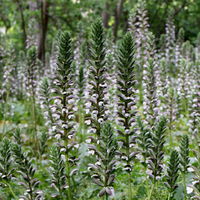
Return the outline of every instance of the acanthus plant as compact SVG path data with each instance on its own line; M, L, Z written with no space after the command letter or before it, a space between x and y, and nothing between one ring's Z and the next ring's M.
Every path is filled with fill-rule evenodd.
M179 168L180 170L179 165L179 155L177 151L175 150L171 153L170 158L170 160L168 166L166 178L166 182L165 183L167 188L169 192L168 196L168 200L173 200L174 198L175 193L178 186L177 184L177 180L179 176Z
M55 193L52 194L52 197L61 200L63 200L67 198L67 192L68 184L67 186L66 168L65 161L63 158L64 155L61 148L57 145L51 148L50 155L50 164L51 168L50 171L52 174L51 182L51 186L55 189Z
M192 81L189 94L190 95L189 102L189 131L192 135L193 138L195 138L195 142L199 142L198 136L199 136L200 127L199 123L200 123L200 86L200 78L199 74L200 72L199 63L197 63L197 65L193 67L191 77Z
M140 117L137 118L138 130L139 132L136 140L140 153L142 156L142 160L140 161L146 169L147 165L147 161L149 154L149 149L150 143L151 133L150 129L148 129Z
M78 124L77 127L77 135L81 142L85 140L86 133L85 116L86 109L85 102L86 104L86 99L88 99L89 91L87 90L88 80L88 69L87 64L88 66L88 61L85 55L84 43L81 41L77 41L77 47L74 52L75 56L74 61L75 59L76 71L76 76L75 81L76 83L74 93L76 100L76 104L75 108L76 112L76 119Z
M106 49L106 75L107 85L108 85L106 89L107 90L106 94L108 101L108 106L107 104L108 112L108 116L109 120L115 122L116 124L117 112L117 65L117 46L112 43L112 41L108 41L107 39L106 44L107 48Z
M1 174L0 179L3 180L9 180L11 179L13 175L12 162L12 158L11 145L11 141L6 138L4 138L1 143L0 154L0 176Z
M33 159L31 159L28 155L28 153L23 152L22 147L21 145L17 144L13 144L12 150L13 152L16 164L16 169L19 175L20 175L19 184L20 185L21 185L24 187L25 191L21 198L22 198L26 200L34 200L41 199L43 195L43 192L39 190L38 189L40 182L36 177L35 179L35 174L36 170L32 163Z
M25 92L26 86L25 88L26 72L25 74L26 68L26 56L25 52L20 52L16 62L17 62L15 72L15 76L16 82L15 87L17 99L21 100L24 99L26 93Z
M13 115L13 111L12 113L13 108L9 101L12 99L14 99L16 93L15 92L14 82L15 82L13 75L14 73L14 68L15 58L13 55L12 59L7 59L7 57L11 57L12 51L7 51L5 57L4 62L4 66L2 66L2 72L1 89L0 91L1 111L3 119L3 124L2 122L3 128L3 133L5 132L6 122L7 119Z
M57 66L56 75L55 79L53 83L54 92L53 97L53 104L52 108L53 112L52 116L55 121L56 128L55 131L55 136L58 140L63 149L65 149L66 163L66 169L67 187L68 185L67 192L68 196L66 197L70 200L74 199L72 195L74 188L73 182L74 176L76 172L76 163L79 158L76 158L78 143L77 145L75 141L74 128L75 123L74 120L75 117L74 112L74 103L75 101L73 93L74 85L74 78L72 73L73 69L73 57L72 44L70 36L67 32L60 33L59 42L59 50L57 62Z
M187 199L187 189L186 180L186 176L188 173L188 169L190 165L190 161L189 154L190 150L189 149L189 138L186 134L185 136L183 136L181 140L180 151L180 170L182 174L183 179L184 193L184 199Z
M38 78L38 73L37 56L36 47L33 46L29 48L27 52L27 59L25 73L25 83L28 97L30 98L31 106L32 110L30 111L32 116L33 122L34 137L36 144L37 142L37 114L36 95Z
M197 166L194 166L192 167L193 169L194 176L191 184L189 185L188 185L187 189L187 193L189 193L192 197L191 199L199 200L200 198L200 169L199 171L200 167L200 156L199 149L200 151L199 145L195 151L194 149L194 154L197 161Z
M39 94L40 106L44 114L43 115L45 119L45 125L48 129L49 136L50 136L54 133L55 121L53 117L52 106L52 88L49 79L45 77L45 78L42 79L40 86Z
M78 132L80 135L80 140L82 141L84 140L84 136L86 131L85 120L85 103L86 93L85 95L86 89L86 80L87 80L85 76L86 72L85 74L86 68L85 70L83 66L80 66L78 71L77 80L77 89L76 93L77 97L77 105L78 122L79 123Z
M169 11L169 12L166 24L166 28L165 29L166 33L165 40L166 38L165 45L165 57L168 68L168 72L172 74L175 74L177 70L175 67L176 67L175 60L175 47L176 43L175 32L175 27L173 17L173 11Z
M194 51L194 47L191 43L190 41L187 41L183 43L181 49L182 56L188 61L194 61L195 56Z
M91 31L91 35L89 53L90 56L89 61L90 65L89 74L89 98L87 103L86 104L86 109L88 116L86 116L86 124L91 126L90 131L94 133L98 136L100 133L100 128L102 123L106 120L107 116L106 112L107 108L107 100L105 95L106 91L106 77L105 72L106 68L105 51L106 53L105 46L104 29L101 21L98 19L93 25Z
M155 51L154 36L150 33L147 41L146 42L147 47L146 48L148 49L146 57L146 61L143 66L143 79L142 83L143 89L143 112L145 120L146 126L150 129L154 128L154 125L158 119L158 106L157 87L158 87L157 82L157 78L158 74L157 73L158 69L158 64L155 55Z
M185 32L184 29L181 28L178 33L176 42L175 47L175 67L177 70L178 72L179 70L178 71L179 67L180 66L181 66L180 62L182 58L182 51L181 53L183 43L184 41Z
M133 32L133 35L135 39L135 44L136 48L135 53L135 60L137 75L136 77L139 84L141 85L142 81L143 71L143 67L147 59L146 54L148 51L146 44L146 42L148 39L149 29L149 25L148 20L149 20L145 2L143 1L139 1L139 2L137 5L137 10L135 14L129 19L129 23L130 31Z
M135 89L136 83L134 58L134 42L132 37L130 33L127 33L124 37L118 49L117 72L117 95L118 93L117 118L118 140L121 145L119 145L120 150L121 154L120 156L123 164L123 169L129 174L130 196L131 194L131 174L133 166L133 162L137 152L134 151L136 135L135 133L136 125L136 111L137 107L136 106Z
M178 108L179 112L178 113L183 115L181 116L185 116L187 114L189 102L188 100L190 97L190 92L191 84L192 84L190 68L191 68L192 64L191 62L186 60L187 59L181 59L180 64L180 69L178 75L178 76L177 95L179 107Z
M89 165L89 169L91 172L91 177L94 183L98 185L100 188L99 197L105 196L107 200L109 196L113 196L114 194L114 190L113 186L115 178L115 166L117 161L116 157L117 153L117 141L114 135L114 133L113 129L109 123L105 122L106 123L101 126L101 129L98 141L94 138L93 137L93 142L97 143L95 144L90 144L89 147L90 151L93 151L96 158L95 162L94 164L90 163Z
M151 131L151 136L149 140L149 147L148 164L148 173L152 183L152 185L148 198L148 200L150 200L157 183L161 178L161 177L163 170L164 149L165 140L166 124L166 120L165 118L161 118L157 123L155 127Z
M11 141L6 138L5 138L1 141L0 154L0 187L3 191L3 188L8 188L9 194L7 194L15 198L17 198L16 197L15 193L14 193L11 185L14 179L14 175L15 169L13 164L12 149L12 145Z

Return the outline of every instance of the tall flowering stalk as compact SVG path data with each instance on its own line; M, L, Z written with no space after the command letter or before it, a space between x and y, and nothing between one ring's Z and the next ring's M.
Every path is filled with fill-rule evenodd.
M67 191L69 200L73 199L72 194L73 189L72 180L73 176L75 171L74 166L76 165L75 148L75 143L73 139L74 137L74 113L73 109L74 105L74 97L73 93L74 83L74 79L72 74L73 68L73 60L72 45L70 37L67 32L63 32L60 36L59 45L59 50L57 62L57 66L56 77L53 83L54 89L54 102L53 109L54 113L52 115L55 121L56 125L56 138L61 139L60 142L65 150L66 160L66 170L67 184L68 188Z
M197 66L195 66L192 70L192 76L191 74L192 83L190 88L189 109L189 131L192 135L196 142L199 142L199 138L200 124L199 126L200 120L200 79L199 72L200 74L199 65L197 62Z
M138 73L141 75L140 73L142 72L144 63L145 63L146 59L146 54L148 50L147 49L146 42L148 38L149 30L149 25L148 21L149 19L147 15L146 4L145 5L144 1L139 1L139 2L137 5L137 9L135 15L131 16L129 20L129 23L130 31L134 33L133 34L135 39L135 44L136 48L135 53L136 62L138 69ZM139 78L138 76L137 78ZM141 79L141 76L140 77Z
M106 89L106 98L108 99L108 103L107 107L108 109L107 111L109 120L115 122L116 122L117 114L117 68L116 70L117 66L116 67L117 61L116 55L117 53L117 46L112 43L111 41L107 41L106 58L106 75L107 85L108 85Z
M26 76L26 83L27 93L31 101L32 107L32 115L34 123L35 138L36 137L37 131L37 121L36 98L36 92L38 76L37 69L38 71L37 66L36 51L36 47L32 47L28 50L27 55L27 59Z
M85 123L85 119L86 105L85 107L86 100L88 97L87 82L88 84L88 61L85 55L85 44L80 41L77 41L77 47L74 51L74 53L75 57L74 57L76 68L76 77L75 81L76 83L74 93L76 100L76 105L74 109L76 111L77 131L77 135L80 140L79 141L81 142L85 140L86 132L87 128Z
M152 34L149 34L149 37L147 42L146 43L148 47L148 51L146 57L148 57L146 62L143 67L143 83L142 81L143 87L143 112L145 119L146 125L147 123L148 128L153 128L155 123L156 123L158 114L158 108L157 103L158 105L157 92L157 70L158 66L155 57L154 37Z
M122 129L119 127L118 131L122 145L121 152L122 150L122 158L125 162L125 167L124 165L125 170L130 172L132 169L132 160L134 155L132 150L134 139L134 128L136 124L135 119L136 114L135 95L135 82L134 61L134 43L132 37L130 33L127 33L124 37L118 50L118 56L117 71L118 75L117 79L118 99L118 124L121 125Z
M89 76L90 98L88 103L87 104L87 108L90 113L88 118L86 122L91 125L92 130L96 133L97 137L100 133L100 129L101 125L106 118L106 113L107 107L106 109L107 100L105 99L106 87L106 81L105 72L106 68L105 66L106 62L105 57L105 44L104 31L102 23L99 19L93 24L91 32L90 49L90 69Z
M51 93L52 88L48 79L49 78L45 78L41 81L39 93L40 97L39 96L40 101L40 105L42 109L44 112L44 117L46 121L45 124L47 128L48 126L48 131L51 136L53 133L53 128L55 124L53 116L52 107L52 91Z
M143 88L142 90L143 74L144 66L145 66L148 59L148 56L147 56L149 52L148 45L146 45L146 41L149 41L149 30L150 24L149 26L148 20L149 20L147 11L146 7L146 3L143 1L139 1L137 5L136 14L131 17L130 18L129 23L130 31L132 32L135 39L135 66L137 74L136 76L137 82L138 87L137 85L138 90L136 91L139 95L137 96L137 100L142 103L142 96Z
M170 11L168 16L165 31L166 29L166 38L165 36L166 41L165 52L165 56L168 67L168 72L172 73L173 75L176 71L175 66L175 46L176 42L175 33L175 27L174 22L172 16L172 11Z
M191 75L190 69L192 65L193 64L185 59L181 59L180 64L180 70L178 74L178 81L177 90L178 100L179 108L178 106L179 112L179 114L185 115L187 114L189 101L188 100L190 97L189 92L190 94L190 85L192 84Z
M135 90L135 84L136 84L134 68L134 42L132 37L130 33L127 33L124 37L118 49L117 75L117 79L118 101L118 108L117 106L118 111L117 116L118 114L118 122L119 128L118 126L119 141L121 144L120 152L121 150L121 159L123 162L124 170L128 172L129 176L130 198L132 198L131 175L132 170L133 166L133 161L135 157L136 153L134 151L135 136L136 114Z
M84 139L84 135L86 127L85 126L85 95L86 81L85 73L86 69L85 70L83 66L80 66L78 71L77 82L77 88L76 94L77 100L77 104L78 120L79 125L78 130L78 131L80 134L80 140L83 141Z

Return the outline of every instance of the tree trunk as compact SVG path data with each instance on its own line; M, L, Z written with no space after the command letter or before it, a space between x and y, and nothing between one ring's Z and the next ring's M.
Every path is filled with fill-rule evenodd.
M115 12L115 17L114 15L115 21L113 28L113 31L114 41L118 40L117 39L118 28L120 23L120 20L123 8L123 3L124 5L125 0L119 0L116 7Z
M103 24L105 28L108 28L110 26L108 24L110 16L109 11L110 6L107 0L105 3L104 11L103 9L102 16Z
M27 39L26 26L24 15L22 2L20 0L16 0L17 5L20 13L21 23L22 35L24 36L22 36L24 51L26 48L26 41Z
M48 12L49 4L48 0L41 0L40 5L41 13L41 17L39 25L39 32L40 30L39 34L38 49L38 59L40 59L45 65L45 44L47 32L48 24L48 19L49 17Z

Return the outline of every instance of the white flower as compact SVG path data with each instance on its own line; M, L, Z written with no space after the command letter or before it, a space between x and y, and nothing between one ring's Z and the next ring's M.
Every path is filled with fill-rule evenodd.
M61 155L62 160L65 162L66 162L66 159L65 155Z
M94 164L100 166L102 164L98 161Z
M187 189L187 194L191 194L193 192L193 188L188 186L187 185L186 191Z
M73 137L73 135L69 135L68 138L68 139L72 139Z
M95 151L94 150L90 150L88 153L90 154L88 155L94 155L95 153Z
M188 172L194 172L195 170L191 167L189 167L188 170Z
M60 104L61 102L61 100L59 99L57 99L53 102L56 104Z
M62 128L66 128L64 129L68 128L67 124L62 124Z
M86 125L90 125L91 124L91 120L87 120L85 121Z
M79 148L79 144L77 144L75 145L73 146L78 149Z
M86 143L91 143L91 139L86 139Z
M56 139L60 139L61 138L61 134L56 134L55 137Z
M128 160L128 157L126 156L122 156L121 159L126 160Z
M66 148L62 148L61 147L60 152L66 152Z

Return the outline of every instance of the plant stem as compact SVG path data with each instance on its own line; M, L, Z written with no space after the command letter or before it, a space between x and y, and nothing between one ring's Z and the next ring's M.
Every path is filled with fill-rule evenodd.
M132 190L131 177L131 172L129 172L129 192L130 190L129 194L130 196L129 195L130 199L129 197L130 200L132 199Z
M186 182L186 177L184 172L183 175L183 179L184 193L184 200L187 200L187 195Z
M151 197L153 193L155 185L155 181L152 186L147 200L151 200Z
M171 193L169 193L168 198L168 200L170 200L171 197Z
M106 193L105 199L108 200L108 194Z
M8 182L4 183L7 185L11 193L15 200L16 199L17 200L18 199L13 190L12 189L12 188Z

